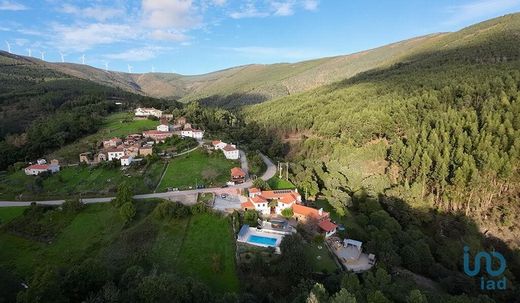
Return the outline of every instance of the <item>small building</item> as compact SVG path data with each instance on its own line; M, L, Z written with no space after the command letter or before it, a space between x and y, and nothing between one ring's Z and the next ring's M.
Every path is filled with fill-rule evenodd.
M193 137L193 132L191 128L187 129L185 129L181 130L181 137Z
M244 182L245 180L246 174L241 168L237 167L233 167L231 170L231 182L233 182L236 184L240 184Z
M84 163L88 164L91 163L91 153L89 152L83 152L85 153L80 153L79 158L80 163Z
M145 145L139 149L139 154L141 157L145 157L153 154L153 147L149 145Z
M60 166L58 160L53 160L52 159L51 164L37 164L31 165L25 168L24 171L26 175L38 175L45 172L55 173L60 171Z
M176 120L175 124L182 125L182 126L186 124L187 123L187 119L184 117L180 117Z
M107 150L108 160L108 161L112 161L114 159L120 160L125 154L124 149L120 148L113 148L115 149L111 149Z
M99 152L96 156L96 158L95 156L97 162L107 161L107 154L103 152Z
M322 232L323 231L325 235L325 238L327 238L331 236L335 233L336 233L337 227L337 225L333 223L329 220L322 220L318 225L318 226Z
M134 157L126 155L128 156L124 156L120 158L121 164L121 166L127 166L131 165L132 161L133 163L133 158Z
M135 109L135 115L136 117L145 118L149 116L154 116L158 118L161 118L162 116L162 111L154 108L139 108Z
M162 117L163 118L167 120L167 121L171 121L173 118L173 114L164 114L163 112Z
M239 151L234 145L228 144L222 149L224 153L224 154L227 159L235 160L239 159Z
M143 133L143 137L148 138L150 138L157 142L164 142L164 140L168 138L173 136L173 132L167 132L155 130L151 130L147 131L144 131Z
M228 144L219 140L214 140L213 142L212 140L212 145L215 150L220 150L224 148L224 147Z
M165 132L169 132L171 129L171 127L167 119L163 117L163 118L160 119L160 125L157 126L156 130Z
M114 138L107 140L103 141L103 147L106 148L116 147L122 144L124 142L119 138L114 137Z
M324 211L323 212L323 208L317 209L299 204L294 204L292 208L293 208L293 213L298 222L307 223L311 222L318 223L324 220L329 220L329 213Z
M48 164L46 163L48 162L44 159L38 159L37 162L37 164L42 165Z
M192 136L194 139L198 139L199 140L203 139L204 133L204 131L202 130L197 129L193 129L192 132Z

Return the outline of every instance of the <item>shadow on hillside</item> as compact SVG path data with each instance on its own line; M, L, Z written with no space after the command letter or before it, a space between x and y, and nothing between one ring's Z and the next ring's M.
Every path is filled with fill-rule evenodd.
M409 231L408 234L415 235L411 231L417 227L423 233L435 261L429 268L419 271L408 264L408 269L440 283L446 292L457 295L465 293L472 296L487 295L499 302L520 302L519 290L511 288L517 286L520 275L520 253L518 249L514 250L506 243L500 239L491 235L481 233L475 221L461 213L450 213L442 212L432 209L413 209L403 199L379 195L379 201L384 210L399 222L403 231ZM473 259L477 251L496 251L501 253L507 261L507 266L504 275L508 278L507 290L499 290L495 291L481 290L480 285L480 276L497 280L503 276L491 277L486 272L484 264L482 264L480 273L475 277L470 277L463 272L463 255L466 244L471 248L470 258L471 268L473 268ZM397 239L401 241L416 241L418 236L407 239ZM401 258L404 258L402 245L399 250ZM402 260L402 266L407 267L406 260ZM414 254L421 256L417 249ZM494 263L493 268L498 268L498 264Z
M268 96L260 94L254 93L236 93L229 95L225 96L219 95L215 95L203 98L198 100L201 105L211 107L219 107L227 109L238 109L244 106L249 105L265 102L269 99Z

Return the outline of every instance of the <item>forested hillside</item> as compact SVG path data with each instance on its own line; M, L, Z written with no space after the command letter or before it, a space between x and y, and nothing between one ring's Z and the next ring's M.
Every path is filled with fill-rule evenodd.
M291 148L287 157L292 167L292 180L310 197L323 194L339 213L364 211L367 207L359 197L378 197L386 212L396 219L404 230L421 230L425 236L420 245L404 241L399 232L384 235L371 229L380 225L375 221L355 220L366 226L366 231L354 231L361 239L370 240L378 239L373 248L389 266L403 265L414 271L425 273L433 279L439 279L439 269L419 271L416 264L407 264L412 251L432 259L425 267L437 266L458 271L462 268L462 246L470 245L506 251L520 246L520 204L520 54L520 14L492 20L443 37L430 46L389 68L370 71L350 79L309 92L252 106L245 110L248 119L277 130ZM518 278L518 252L507 256L513 261L508 265ZM483 239L468 238L471 234L472 221Z
M97 84L93 82L73 77L41 65L37 65L29 60L24 60L19 57L3 53L0 58L0 170L15 162L30 160L56 148L96 131L100 124L101 117L118 110L131 108L139 103L152 103L160 106L161 101L127 92L123 90ZM116 106L116 102L123 104Z

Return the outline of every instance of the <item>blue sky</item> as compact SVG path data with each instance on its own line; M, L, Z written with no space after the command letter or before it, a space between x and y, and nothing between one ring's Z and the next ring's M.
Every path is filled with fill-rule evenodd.
M454 31L471 24L508 13L520 11L520 0L468 0L464 1L430 0L394 0L390 1L372 0L123 0L108 1L46 0L36 1L0 0L0 35L1 49L8 50L8 43L12 53L40 57L43 51L45 60L57 62L61 61L61 53L67 62L81 63L84 57L86 64L111 70L141 72L174 72L184 74L199 74L239 65L254 63L294 62L320 57L352 53L413 37L435 32Z

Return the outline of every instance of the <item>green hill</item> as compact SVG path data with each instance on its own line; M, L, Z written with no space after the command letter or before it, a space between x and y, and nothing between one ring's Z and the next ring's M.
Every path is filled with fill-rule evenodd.
M323 192L340 206L339 198L365 189L375 194L382 193L403 199L419 207L435 208L447 212L461 212L475 218L483 228L516 246L520 245L520 227L510 224L519 218L520 210L514 200L519 191L520 131L520 13L488 21L451 34L436 37L399 63L387 68L369 71L347 80L319 88L310 92L274 100L249 107L244 111L248 119L277 130L291 146L290 158L298 163L293 168L296 184L306 188L312 193ZM334 191L339 186L342 192Z

